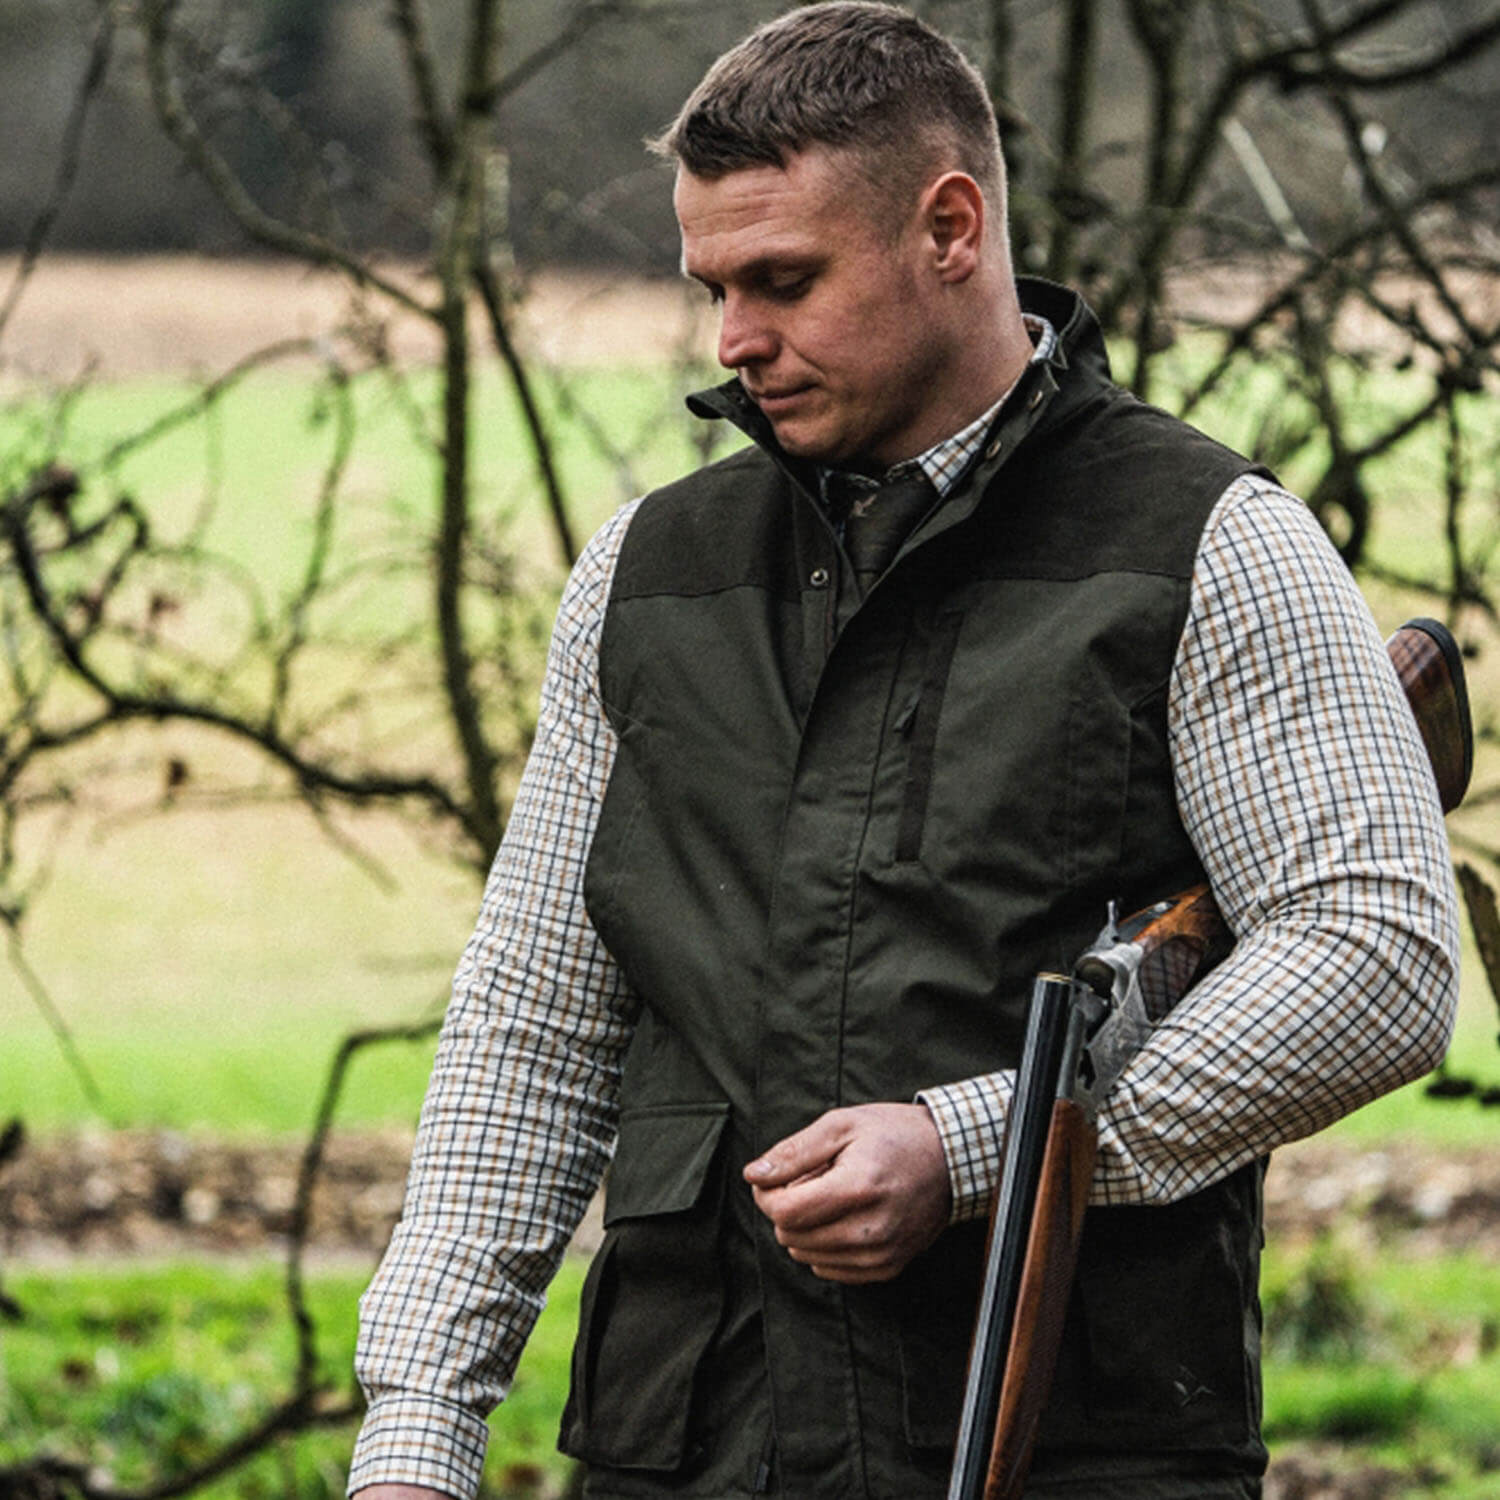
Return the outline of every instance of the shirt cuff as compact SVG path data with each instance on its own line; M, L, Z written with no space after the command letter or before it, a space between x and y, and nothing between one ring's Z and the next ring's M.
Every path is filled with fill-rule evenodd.
M348 1476L347 1494L377 1483L404 1483L430 1487L461 1500L472 1500L480 1488L488 1436L488 1425L467 1408L426 1396L397 1394L378 1397L369 1407L355 1445Z
M988 1213L1000 1175L1005 1127L1014 1090L1014 1074L1006 1072L979 1076L922 1091L915 1100L926 1106L936 1125L947 1163L952 1199L951 1223L982 1217Z

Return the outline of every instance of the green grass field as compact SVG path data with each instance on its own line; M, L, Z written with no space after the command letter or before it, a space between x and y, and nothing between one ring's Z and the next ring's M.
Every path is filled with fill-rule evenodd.
M64 1019L103 1099L103 1122L266 1134L304 1129L330 1052L348 1028L412 1021L438 1006L479 899L475 875L391 816L364 816L346 824L351 840L385 872L382 880L332 845L302 810L250 801L157 814L162 766L175 756L209 786L246 766L244 754L202 732L144 729L76 764L70 816L22 830L22 859L51 870L24 926L26 960ZM11 473L42 451L45 428L65 425L61 454L86 468L104 494L121 486L146 499L165 536L202 522L205 545L236 560L269 599L286 596L299 578L316 497L337 426L331 397L308 369L272 369L249 376L215 409L112 465L103 462L113 443L191 397L185 383L137 379L86 390L60 410L25 403L0 414L0 450ZM694 460L687 428L673 410L672 377L658 370L575 373L570 397L592 413L603 444L551 403L568 436L561 453L581 535L636 489L680 471ZM347 506L334 554L343 568L380 556L431 512L435 470L398 389L373 375L354 382L350 395L358 439L343 482ZM491 372L476 391L475 475L481 513L516 552L526 584L546 598L560 580L554 543L535 498L530 459L508 391ZM42 1132L100 1120L17 969L0 965L0 1116L18 1114ZM1408 570L1441 562L1440 475L1432 443L1420 438L1392 455L1374 545L1379 560ZM416 1114L429 1048L406 1045L360 1059L342 1116L349 1122L407 1121ZM1361 1140L1396 1132L1465 1141L1488 1139L1493 1117L1470 1105L1436 1107L1407 1089L1340 1127ZM342 593L333 626L348 643L420 622L427 601L420 577L404 575ZM1475 963L1468 963L1455 1067L1500 1083L1494 1006ZM374 710L386 739L423 735L446 755L442 728L396 698ZM1367 591L1384 627L1434 604L1372 585ZM191 612L195 644L211 646L229 606L210 598ZM1474 679L1483 722L1500 696L1500 665L1482 657ZM1236 389L1206 419L1235 438L1250 400ZM1496 815L1484 808L1458 814L1455 829L1500 845ZM347 679L349 654L331 653L313 666L332 692ZM430 403L432 376L416 374L407 395Z
M118 1484L131 1485L180 1472L253 1423L288 1387L293 1348L274 1268L190 1262L133 1268L94 1266L24 1272L6 1283L26 1313L0 1349L0 1467L40 1451L108 1469ZM1468 1255L1415 1262L1316 1246L1291 1253L1270 1252L1265 1279L1270 1334L1266 1370L1266 1432L1275 1456L1309 1450L1344 1467L1383 1465L1408 1477L1397 1493L1470 1500L1500 1498L1500 1267ZM554 1450L582 1269L570 1260L556 1283L507 1402L493 1415L486 1492L519 1500L555 1492L567 1468ZM353 1423L288 1440L201 1492L212 1500L330 1500L342 1494ZM334 1390L347 1393L360 1273L315 1273L309 1295L318 1326L322 1374Z
M1475 1254L1407 1260L1394 1245L1377 1252L1355 1250L1326 1241L1288 1253L1269 1249L1262 1288L1267 1315L1266 1435L1275 1453L1300 1444L1340 1445L1364 1462L1427 1477L1396 1492L1403 1494L1440 1494L1453 1500L1493 1500L1500 1492L1500 1266Z
M219 737L178 727L134 731L68 768L75 785L66 817L22 830L22 861L50 871L25 925L25 959L65 1021L104 1101L103 1121L263 1133L303 1129L331 1049L348 1028L413 1021L439 1004L479 898L475 873L394 816L368 815L343 821L359 860L334 847L302 809L253 801L156 816L163 767L174 758L191 767L196 785L256 784L246 754ZM68 406L62 455L92 474L101 493L123 488L148 498L160 534L171 538L202 522L203 546L236 561L270 601L296 588L332 439L329 399L308 371L258 372L225 397L212 420L187 423L119 462L103 462L113 443L190 398L190 387L160 380L127 382L87 391ZM336 538L334 568L350 571L393 552L395 537L419 560L421 523L432 511L436 469L392 386L370 376L351 395L359 438L343 482L347 520ZM596 412L607 443L583 437L566 447L562 465L584 536L627 496L627 483L658 482L690 462L683 422L666 409L664 375L627 372L574 375L570 395ZM539 512L523 507L533 475L513 405L493 374L476 391L475 482L481 516L517 555L521 578L545 600L561 577L554 539ZM98 1119L19 971L0 967L0 1021L8 1040L0 1061L0 1115L20 1114L41 1131ZM427 584L416 574L381 572L376 584L344 590L330 626L346 643L423 628ZM386 1121L414 1117L428 1057L411 1046L362 1060L347 1102L347 1120ZM393 702L389 691L375 699L377 744L426 738L440 757L452 753L427 704ZM0 420L0 447L14 472L43 450L43 428L61 419L30 404ZM196 647L212 652L232 604L211 598L198 604L186 629ZM352 652L315 661L330 694L346 686ZM433 377L417 374L408 394L430 403ZM632 455L628 477L603 451L606 446Z
M24 1310L24 1320L8 1331L0 1355L0 1469L41 1452L107 1470L118 1487L142 1486L189 1470L248 1429L290 1391L295 1354L276 1267L261 1265L184 1262L146 1266L97 1266L66 1271L26 1272L5 1284ZM555 1492L569 1466L554 1450L583 1271L572 1261L558 1278L505 1405L494 1419L486 1469L486 1492L514 1500ZM274 1444L265 1454L195 1493L209 1500L329 1500L342 1496L355 1423L346 1422ZM319 1330L320 1378L341 1400L350 1397L356 1302L367 1276L352 1272L314 1274L309 1280L309 1306Z

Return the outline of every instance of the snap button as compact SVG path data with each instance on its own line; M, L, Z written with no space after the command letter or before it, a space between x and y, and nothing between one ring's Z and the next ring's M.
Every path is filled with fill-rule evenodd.
M986 459L994 459L1001 451L1004 445L1002 439L996 438L986 447L984 455Z
M822 589L828 586L830 579L829 571L823 567L817 567L810 573L809 580L811 586L818 589Z

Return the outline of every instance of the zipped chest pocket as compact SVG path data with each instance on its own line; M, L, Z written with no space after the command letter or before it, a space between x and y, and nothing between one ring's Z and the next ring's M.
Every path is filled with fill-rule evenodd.
M893 727L906 740L906 767L895 844L896 862L912 862L919 859L933 779L939 723L946 690L964 618L962 612L952 611L940 614L934 622L921 677L915 693L901 713Z

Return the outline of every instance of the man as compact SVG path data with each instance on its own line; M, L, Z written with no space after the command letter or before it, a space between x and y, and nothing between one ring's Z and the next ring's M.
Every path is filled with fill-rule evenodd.
M761 29L716 63L669 131L685 269L720 304L720 359L736 378L690 403L747 431L754 445L623 510L586 549L559 610L536 744L456 987L419 1133L404 1217L364 1306L360 1372L372 1401L349 1482L367 1498L473 1493L484 1448L483 1412L502 1396L558 1258L612 1151L604 1244L588 1280L562 1446L587 1461L594 1496L926 1497L945 1493L984 1233L1031 975L1070 964L1116 898L1127 910L1207 875L1238 940L1234 953L1159 1030L1109 1101L1079 1275L1030 1493L1204 1500L1257 1495L1260 1470L1256 1279L1261 1163L1269 1151L1433 1066L1447 1042L1455 993L1455 906L1434 787L1373 622L1308 512L1242 459L1110 386L1098 327L1071 293L1011 277L995 123L979 77L948 43L898 8L840 3L805 7Z

